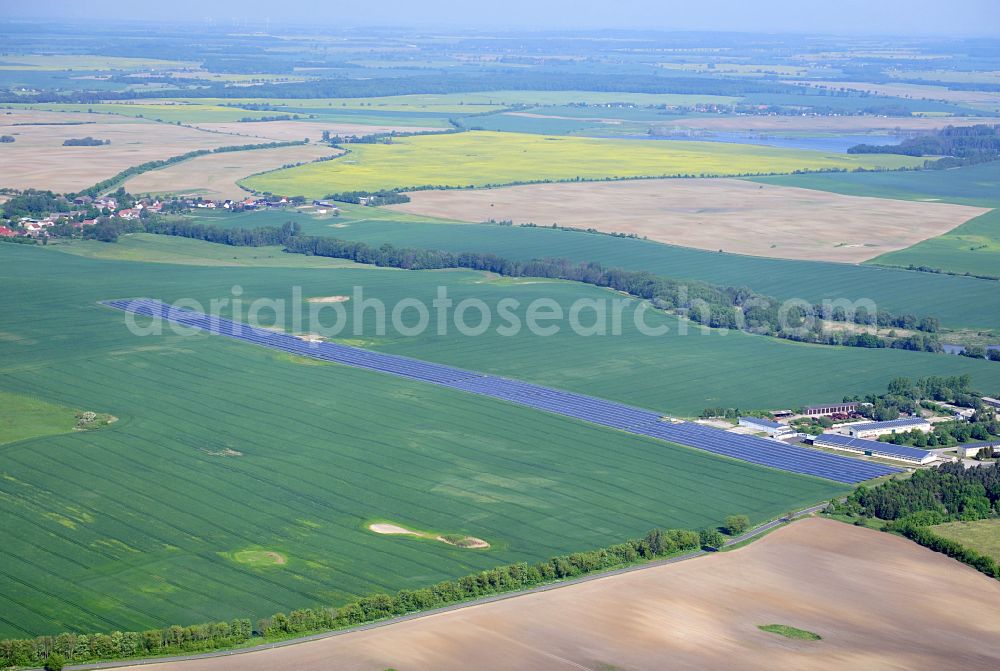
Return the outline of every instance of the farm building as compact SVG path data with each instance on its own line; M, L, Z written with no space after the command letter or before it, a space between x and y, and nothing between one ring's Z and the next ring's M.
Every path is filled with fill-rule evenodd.
M840 425L834 429L838 433L855 438L866 439L875 438L882 435L888 435L907 432L916 429L926 433L932 430L931 424L922 418L916 417L908 417L879 422L865 422Z
M814 445L882 458L896 460L918 465L926 464L938 458L933 453L917 448L856 438L834 433L825 433L815 437L812 441Z
M967 458L976 457L983 448L989 448L994 452L1000 449L1000 439L992 441L984 441L959 445L956 449L959 455Z
M805 407L803 414L811 416L821 416L842 413L847 414L856 411L859 406L859 402L844 402L810 406Z
M740 417L738 421L739 426L747 427L759 432L766 432L770 438L778 438L792 434L794 431L789 426L768 420L755 417Z
M983 396L982 400L985 404L996 409L1000 409L1000 399L989 397Z

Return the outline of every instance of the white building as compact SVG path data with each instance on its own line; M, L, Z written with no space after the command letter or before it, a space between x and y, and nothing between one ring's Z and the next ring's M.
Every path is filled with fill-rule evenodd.
M768 420L755 417L740 417L738 421L739 426L746 427L758 432L766 432L770 438L779 438L793 434L795 432L789 426Z
M838 433L855 438L864 439L876 438L882 435L889 435L908 432L914 429L927 433L932 430L932 426L927 420L917 417L908 417L879 422L864 422L838 425L834 430Z

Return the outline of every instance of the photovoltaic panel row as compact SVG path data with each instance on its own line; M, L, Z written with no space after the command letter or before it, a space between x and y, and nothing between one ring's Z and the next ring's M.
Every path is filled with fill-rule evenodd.
M185 309L177 309L155 300L146 299L106 300L105 305L137 314L166 319L177 324L304 356L367 369L474 393L632 433L667 441L756 464L796 473L815 476L851 484L898 471L881 465L761 438L731 433L694 423L665 421L655 412L607 400L502 377L482 374L445 365L328 342L308 342L286 333L253 327L242 323Z

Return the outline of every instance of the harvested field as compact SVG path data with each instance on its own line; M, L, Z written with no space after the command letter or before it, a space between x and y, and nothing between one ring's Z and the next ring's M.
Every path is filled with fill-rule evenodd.
M340 671L390 668L449 670L468 669L472 659L476 669L726 669L737 661L739 669L996 669L1000 661L1000 583L954 561L899 537L823 519L808 519L790 525L743 549L686 562L649 569L314 642L238 656L128 668L150 671L250 671L290 667L303 671L336 668ZM776 622L818 634L822 640L794 640L759 630L758 626Z
M827 133L849 133L902 130L907 131L928 131L950 125L972 125L985 122L983 118L973 117L890 117L868 116L719 116L714 117L677 119L661 125L666 127L693 128L720 131L806 132Z
M93 114L67 114L30 110L9 110L0 115L0 135L15 136L15 143L0 145L0 186L18 188L37 188L58 191L74 191L88 187L125 169L151 160L164 159L193 150L245 144L245 139L221 133L215 133L137 119ZM62 146L65 139L87 137L112 141L109 146ZM80 121L87 122L77 125L65 124ZM18 125L14 124L52 124L48 125Z
M305 121L270 121L266 122L239 122L197 123L197 127L207 130L237 135L283 141L308 139L319 142L324 131L329 131L333 135L365 135L395 131L410 132L439 131L443 128L409 126L353 124L337 122Z
M515 223L531 222L540 226L557 225L636 234L663 243L768 257L857 263L947 232L988 210L977 207L850 196L797 188L774 186L733 179L667 179L592 184L574 183L529 185L486 190L445 190L412 192L411 202L391 207L397 211L469 221L511 220Z
M195 194L218 199L246 197L247 193L237 185L237 181L253 174L280 168L285 165L310 162L320 158L339 155L341 151L325 145L309 144L298 146L231 152L202 156L157 170L141 174L127 181L125 186L132 193L166 193ZM229 136L223 136L230 138L232 144L238 144L243 141Z

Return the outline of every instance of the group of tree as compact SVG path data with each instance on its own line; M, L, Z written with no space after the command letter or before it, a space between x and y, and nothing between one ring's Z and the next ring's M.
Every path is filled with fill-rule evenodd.
M766 419L773 419L773 415L768 411L764 410L744 409L736 407L705 407L698 417L705 419L712 419L716 418L723 419L736 419L742 416L755 417Z
M4 218L11 219L17 219L23 217L37 218L51 213L66 212L71 211L71 204L65 197L46 190L27 189L4 202L1 209Z
M927 162L925 167L941 169L990 161L1000 158L1000 125L977 124L963 127L948 126L932 134L905 139L899 145L879 145L859 144L848 149L848 153L860 154L865 153L882 153L899 154L916 157L929 156L945 157L934 161Z
M835 511L894 522L921 513L935 513L941 516L941 521L956 520L971 521L993 517L998 513L997 503L1000 498L1000 464L985 465L974 468L965 468L961 463L950 462L937 467L918 470L910 478L890 480L872 487L859 486L845 501L835 506Z
M955 376L930 376L914 380L906 377L897 377L890 380L885 393L848 396L843 397L844 402L860 402L857 413L876 421L886 421L898 418L902 414L918 414L921 402L928 401L948 402L958 406L979 409L984 407L981 398L972 391L972 376L966 374Z
M254 628L249 619L138 631L89 634L71 633L25 639L0 640L0 668L43 665L58 666L63 663L199 652L242 645L255 638L274 639L347 627L496 594L520 590L543 584L704 548L719 549L726 541L718 529L699 531L677 529L653 529L643 537L604 548L558 556L535 564L521 563L501 566L416 590L402 590L394 594L373 594L339 607L310 608L275 614L258 620ZM735 535L745 530L749 522L745 515L727 517L725 527Z
M101 146L111 144L111 140L101 140L88 136L83 138L71 138L67 139L63 142L63 146Z
M0 135L0 143L11 143L15 142L15 137L10 135Z
M981 359L987 359L993 361L1000 361L1000 348L992 347L988 349L981 345L971 345L962 349L959 354L968 358Z
M359 191L343 192L326 195L325 199L354 204L359 204L364 200L367 205L376 206L399 204L410 202L411 198L407 194L393 190L380 190L375 192Z
M880 441L900 445L907 445L922 448L947 447L970 442L996 440L1000 433L1000 423L992 409L982 408L972 415L969 421L952 421L935 423L931 432L913 430L879 437Z

